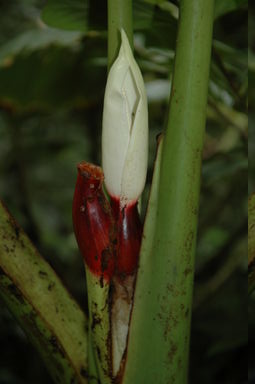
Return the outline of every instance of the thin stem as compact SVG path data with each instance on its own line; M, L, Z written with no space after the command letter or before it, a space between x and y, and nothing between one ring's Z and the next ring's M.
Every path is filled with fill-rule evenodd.
M120 30L124 29L129 40L130 45L133 49L133 34L132 11L132 0L108 0L108 70L116 58L117 57L120 45Z

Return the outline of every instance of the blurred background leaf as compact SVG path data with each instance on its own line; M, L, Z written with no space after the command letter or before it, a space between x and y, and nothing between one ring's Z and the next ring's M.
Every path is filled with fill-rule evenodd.
M68 0L61 1L55 0L48 0L43 10L42 15L42 19L50 26L58 28L62 28L68 30L78 30L86 32L87 30L88 11L89 3L81 0L76 1Z
M215 3L215 18L219 17L227 13L238 10L239 9L247 9L248 4L248 0L216 0Z
M106 3L98 0L11 0L2 0L0 8L0 196L43 254L53 266L82 307L87 310L83 265L73 236L71 213L72 198L76 177L76 164L83 159L100 165L101 159L101 126L103 99L107 70L107 16ZM247 108L248 79L247 72L249 67L249 124L249 152L255 154L255 116L253 108L255 101L255 14L252 5L249 26L249 65L247 69L247 0L216 0L215 20L206 132L203 159L200 214L191 345L190 384L240 384L247 382L246 366L247 334L246 306L247 246L247 152L248 129ZM179 1L151 0L134 0L135 54L144 76L149 102L150 136L149 170L144 197L144 211L149 190L156 145L156 137L163 129L170 90L177 32ZM28 343L24 335L4 307L0 305L0 341L4 354L0 360L0 384L52 383L41 362ZM249 158L249 192L255 191L255 155ZM250 295L251 348L254 348L255 321L254 298ZM255 377L254 360L250 359L249 382L253 384Z

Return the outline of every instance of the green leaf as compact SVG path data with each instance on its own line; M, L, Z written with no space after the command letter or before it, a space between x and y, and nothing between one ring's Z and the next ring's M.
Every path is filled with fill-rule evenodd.
M10 215L1 202L0 203L0 296L25 332L32 343L40 354L55 383L67 384L71 383L87 384L87 319L85 315L63 285L50 266L39 254L26 235Z
M73 107L85 106L92 100L98 99L101 95L103 91L102 84L104 85L106 69L102 66L95 65L94 51L97 47L95 39L90 44L88 41L89 52L85 60L77 60L77 53L62 47L50 47L46 49L34 52L29 55L21 54L17 56L4 67L0 69L0 100L3 104L7 104L17 109L27 109L32 108L37 110L54 109L60 106Z
M248 1L246 0L216 0L215 3L215 15L214 13L215 19L227 13L240 9L246 9L248 6Z
M10 40L5 44L0 47L0 67L6 65L4 64L8 62L13 59L13 57L20 53L29 53L35 50L44 49L51 45L70 46L74 47L79 41L82 35L80 32L76 32L59 30L47 27L39 29L31 29L25 32Z
M69 30L78 30L83 32L87 31L88 9L89 5L87 0L65 0L61 1L57 0L48 0L46 5L43 10L42 15L42 20L50 26L57 28Z
M89 2L85 0L64 0L62 3L58 0L49 0L43 10L42 15L43 21L50 26L62 29L77 30L85 32L88 30L88 23L90 28L90 29L95 27L100 29L107 28L107 14L101 15L102 19L99 26L97 21L98 15L88 15L94 11L90 9L97 7L97 10L101 10L102 5L99 1L89 4ZM155 7L142 0L138 1L134 2L134 29L145 29L150 28ZM92 20L88 20L92 17Z
M68 30L73 30L85 32L89 30L107 29L107 16L106 12L100 16L100 24L98 21L99 17L96 10L100 9L102 14L102 4L98 1L94 1L91 3L85 0L64 0L63 2L59 2L59 0L49 0L43 9L41 17L44 22L51 27ZM162 36L166 36L164 40L169 46L169 36L171 45L174 44L176 36L176 13L178 9L176 6L165 1L159 2L158 7L152 2L145 0L138 0L134 2L134 8L133 12L134 20L133 22L135 31L150 30L150 35L156 36L158 42L162 45Z

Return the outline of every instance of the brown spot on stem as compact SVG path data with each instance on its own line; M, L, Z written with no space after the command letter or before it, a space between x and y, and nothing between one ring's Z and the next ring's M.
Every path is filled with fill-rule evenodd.
M65 354L63 349L56 337L57 336L52 335L49 340L50 343L53 348L54 352L56 352L60 354L64 359L65 355Z
M47 272L41 270L40 269L38 273L41 278L46 278L48 276Z
M96 326L100 324L101 324L102 320L102 319L97 313L93 312L92 313L92 322L91 326L92 332Z
M176 354L178 349L176 344L172 343L172 344L168 353L168 356L170 364L172 363L174 358Z
M6 253L7 253L11 252L9 251L9 247L5 244L4 245L4 249Z
M187 277L191 272L192 274L192 268L189 267L185 269L184 272L183 271L185 277Z
M87 379L89 378L89 375L87 371L84 367L81 367L80 372L81 376Z
M101 356L101 351L99 347L100 346L96 346L96 350L99 361L101 362L102 357Z
M50 282L48 286L48 290L51 291L52 291L55 286L55 282Z
M13 283L9 285L8 284L8 289L11 294L22 304L26 303L25 302L25 301L21 292Z
M192 231L191 230L188 234L184 244L185 248L185 249L187 256L190 256L190 254L193 244L194 236L194 232Z

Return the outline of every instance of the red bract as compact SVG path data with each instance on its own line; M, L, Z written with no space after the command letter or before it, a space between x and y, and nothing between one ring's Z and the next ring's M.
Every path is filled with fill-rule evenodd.
M86 264L93 273L108 280L112 277L114 271L115 245L117 241L115 225L111 212L111 208L106 198L102 189L103 175L101 168L85 162L78 164L78 174L73 201L73 219L74 231L76 236L77 242Z
M111 202L113 214L117 224L118 231L117 258L116 262L115 273L118 277L123 278L127 275L131 275L136 271L138 264L139 255L141 240L142 231L142 227L137 207L137 202L128 205L121 209L119 199L113 198Z
M142 227L137 209L137 202L133 203L121 208L119 199L111 198L111 206L105 196L102 188L103 182L103 173L101 168L85 162L78 164L78 174L73 203L73 218L74 230L79 247L85 262L91 272L109 281L114 275L122 280L127 276L134 274L137 268L141 241Z

